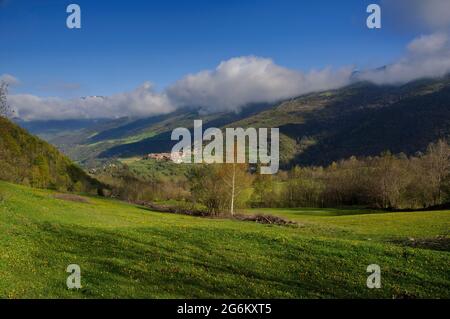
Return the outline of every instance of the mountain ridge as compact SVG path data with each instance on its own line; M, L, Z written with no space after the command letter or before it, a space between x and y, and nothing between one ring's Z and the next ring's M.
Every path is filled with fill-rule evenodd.
M276 103L252 106L243 109L240 113L230 112L203 114L192 108L179 110L173 113L144 119L117 120L106 129L94 131L87 129L81 130L79 138L67 143L73 135L59 136L50 140L72 158L84 164L92 160L139 156L153 152L168 152L176 141L170 141L170 131L177 127L192 128L193 119L203 119L205 128L213 127L279 127L281 135L281 159L284 166L297 164L308 165L325 165L343 158L354 156L373 156L387 150L397 153L413 154L418 151L423 151L428 144L439 138L447 138L450 133L450 76L437 79L423 79L400 85L378 85L367 82L355 82L343 88L307 94Z

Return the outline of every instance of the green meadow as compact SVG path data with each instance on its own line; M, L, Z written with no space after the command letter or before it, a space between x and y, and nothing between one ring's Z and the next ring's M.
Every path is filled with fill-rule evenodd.
M449 247L450 211L399 213L386 213L356 209L266 209L245 211L252 213L274 214L298 222L297 226L276 226L224 219L212 219L153 212L135 205L95 197L67 198L51 191L33 189L0 181L0 298L450 298L450 251ZM80 264L82 289L70 291L66 285L66 267L70 264ZM382 288L377 289L366 288L367 268L370 264L380 264Z

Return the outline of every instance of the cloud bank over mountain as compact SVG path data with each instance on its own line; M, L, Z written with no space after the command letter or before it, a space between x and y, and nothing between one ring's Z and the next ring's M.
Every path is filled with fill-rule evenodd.
M165 94L156 93L151 84L147 82L131 92L127 92L105 97L97 96L93 96L74 99L63 99L56 97L39 97L34 95L22 94L12 95L8 96L8 100L18 117L24 120L39 120L43 119L47 120L70 119L107 118L116 118L128 116L141 117L168 113L174 111L174 107Z
M382 0L383 12L387 12L388 19L395 24L403 26L407 26L412 29L417 29L421 34L410 42L406 49L404 56L397 61L381 69L362 72L361 79L370 81L379 84L400 84L420 78L433 78L443 76L450 73L450 1L446 0Z
M198 107L204 112L229 111L237 111L245 105L253 103L269 103L298 96L303 94L343 87L351 82L353 67L327 68L305 72L294 70L278 65L271 59L254 56L242 56L223 61L215 68L184 76L161 92L156 91L148 81L134 90L105 97L89 97L74 99L64 99L57 97L43 97L27 94L12 94L7 97L17 116L25 120L52 119L116 118L125 116L140 117L169 113L181 107ZM379 84L388 84L393 85L402 84L416 79L442 77L450 72L450 0L385 0L381 2L384 13L393 17L396 23L403 25L410 23L421 33L406 46L404 56L383 68L373 70L364 70L358 73L357 78ZM9 74L3 74L0 79L14 86L18 84L20 80Z
M132 91L104 97L97 96L74 99L64 99L56 97L43 97L27 94L12 94L7 97L17 116L25 120L52 119L115 118L126 116L143 117L169 113L181 107L199 107L203 112L236 111L251 103L270 103L308 93L339 88L350 84L353 67L346 67L338 69L326 68L305 73L289 69L275 64L271 59L250 56L234 58L220 63L216 69L203 71L183 77L165 90L161 92L155 91L151 83L147 82ZM364 71L359 74L357 78L380 84L401 84L418 78L442 76L450 72L450 43L448 35L443 33L419 36L409 44L405 54L400 60L381 69ZM3 76L7 81L17 83L17 79Z
M55 119L107 118L116 118L125 116L136 117L142 117L169 113L180 107L200 107L204 112L227 111L237 111L242 107L250 103L273 102L311 92L337 88L349 83L352 68L345 68L335 71L330 68L315 70L305 73L287 69L276 64L270 59L251 56L249 57L240 57L221 62L215 70L208 70L184 77L162 92L153 91L153 86L148 82L133 91L105 97L98 96L75 99L63 99L56 97L40 97L28 94L17 94L9 95L8 99L17 116L24 120Z
M442 33L435 33L433 34L420 36L412 41L408 46L406 54L400 60L381 69L365 71L360 74L359 79L373 82L377 84L400 84L421 78L432 78L444 76L450 72L450 43L448 34Z
M178 81L167 90L167 94L174 103L179 106L197 106L206 111L234 111L250 103L273 102L279 100L293 97L310 92L337 88L347 84L353 68L345 68L335 71L329 68L305 73L294 71L277 65L270 59L251 56L231 59L220 63L216 69L211 71L203 71L193 75L189 75Z

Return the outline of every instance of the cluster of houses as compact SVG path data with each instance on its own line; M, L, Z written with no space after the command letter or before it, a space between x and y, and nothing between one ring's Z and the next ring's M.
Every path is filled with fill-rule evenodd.
M145 155L143 158L144 160L149 159L153 159L159 161L171 161L171 153L152 153Z
M185 157L186 156L183 152L173 153L173 160L172 157L172 153L150 153L144 156L143 159L146 160L152 159L158 161L164 161L168 162L169 161L173 161L177 163L181 163Z

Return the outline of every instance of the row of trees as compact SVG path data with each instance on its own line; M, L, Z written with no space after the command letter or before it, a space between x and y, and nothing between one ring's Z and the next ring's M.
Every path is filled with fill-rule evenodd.
M361 205L386 209L391 208L399 209L406 208L424 208L444 204L450 200L450 147L444 139L437 142L429 145L426 153L408 157L404 154L396 155L387 152L379 156L359 159L354 157L333 164L327 167L295 167L287 173L276 178L272 177L263 177L256 180L254 186L253 206L268 206L299 207L303 206L316 207L333 207L347 205Z
M252 184L254 177L248 170L248 166L244 164L232 164L210 165L192 165L187 171L185 176L146 176L129 168L128 165L116 165L103 170L95 175L96 179L109 186L111 191L101 195L113 197L132 202L167 202L179 205L187 209L204 209L211 215L226 213L234 215L236 207L244 207L248 205L250 199Z
M128 201L135 202L139 202L144 201L148 202L173 200L178 201L184 201L190 197L188 182L184 176L169 178L163 178L155 175L149 177L132 171L126 164L116 164L100 171L95 174L96 179L109 186L110 189L103 194L104 196L117 198Z
M358 158L354 157L334 163L326 167L294 167L288 171L281 171L276 175L260 175L244 164L230 164L192 165L183 178L161 180L153 178L141 181L139 176L121 168L115 173L97 176L101 181L114 186L115 196L132 201L141 200L148 201L172 199L186 203L193 203L197 209L199 204L212 215L226 213L234 215L237 208L252 207L338 207L355 205L386 209L414 209L425 208L450 202L450 147L444 139L430 145L425 153L409 157L403 154L395 155L387 152L375 157Z

